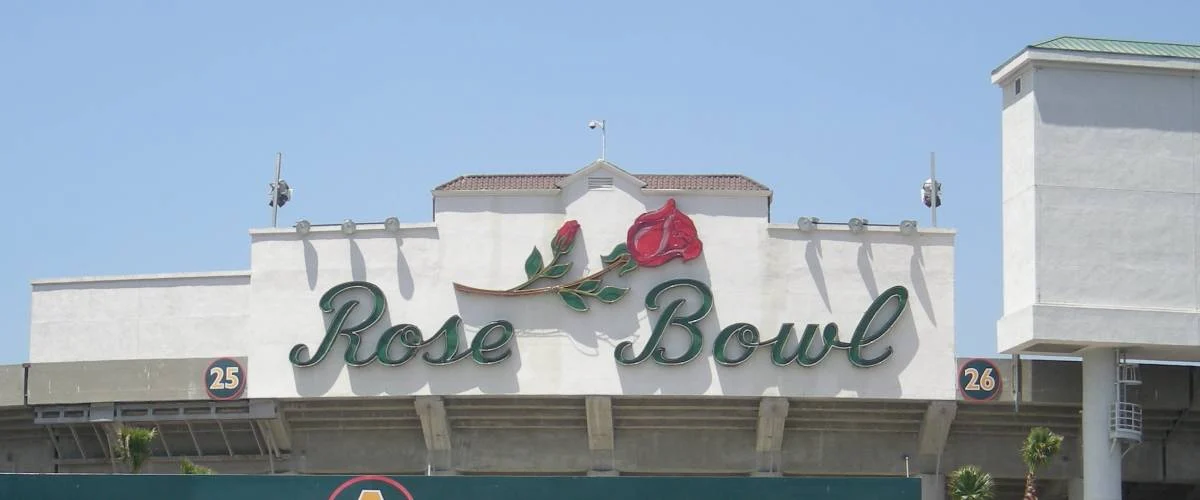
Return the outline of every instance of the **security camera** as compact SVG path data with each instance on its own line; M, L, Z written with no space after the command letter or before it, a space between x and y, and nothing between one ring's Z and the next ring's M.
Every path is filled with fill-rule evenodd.
M588 124L589 129L596 129L596 128L601 126L601 122L595 120L591 120Z

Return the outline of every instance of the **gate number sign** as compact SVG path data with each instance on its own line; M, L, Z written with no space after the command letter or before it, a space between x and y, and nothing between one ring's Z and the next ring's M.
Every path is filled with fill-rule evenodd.
M230 358L218 358L210 363L205 371L204 378L205 389L210 398L216 400L230 400L239 398L244 392L246 380L246 372L243 366L235 360Z
M958 388L964 399L975 401L988 401L997 397L1000 393L1002 385L1000 371L992 361L985 359L971 359L961 365L958 375Z

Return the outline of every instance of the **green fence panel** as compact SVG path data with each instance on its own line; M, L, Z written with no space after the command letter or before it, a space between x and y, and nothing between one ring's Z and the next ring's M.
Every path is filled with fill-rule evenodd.
M917 478L844 477L796 477L774 478L733 477L577 477L415 476L217 475L89 475L67 474L0 474L0 500L94 500L115 499L196 500L206 499L237 500L283 499L292 500L445 500L483 499L492 500L612 500L644 499L731 500L736 499L771 500L796 499L815 500L856 499L919 500L921 483Z

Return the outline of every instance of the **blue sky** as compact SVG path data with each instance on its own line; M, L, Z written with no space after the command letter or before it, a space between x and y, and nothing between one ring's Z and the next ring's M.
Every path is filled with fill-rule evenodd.
M1027 44L1062 34L1200 43L1200 4L1193 2L792 2L640 2L609 0L602 2L234 2L7 2L0 6L0 166L4 173L0 207L9 220L0 270L0 364L28 360L29 280L46 277L243 269L248 267L248 229L270 223L264 197L276 150L285 152L285 176L296 189L296 201L283 210L281 221L379 220L394 215L407 222L430 219L430 188L461 173L570 172L597 157L597 137L584 127L588 119L603 118L609 122L609 159L636 173L742 172L774 188L773 220L786 223L803 214L839 221L857 215L882 224L929 216L917 198L930 150L937 151L947 198L938 222L957 229L957 351L964 355L995 353L995 322L1001 311L999 91L989 83L989 72Z

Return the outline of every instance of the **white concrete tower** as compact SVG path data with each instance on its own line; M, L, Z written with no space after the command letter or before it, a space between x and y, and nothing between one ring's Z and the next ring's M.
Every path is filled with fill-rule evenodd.
M1001 352L1070 355L1083 357L1083 499L1102 500L1121 499L1121 450L1140 440L1140 407L1123 390L1137 372L1120 368L1122 358L1200 361L1200 107L1200 46L1063 37L1027 47L992 73L992 81L1003 90L1002 124L1004 313L998 324L998 348Z

